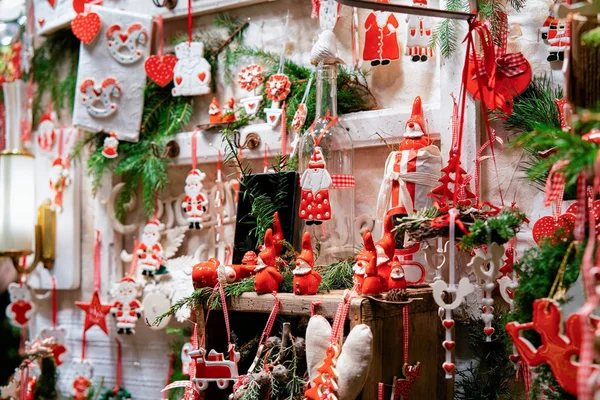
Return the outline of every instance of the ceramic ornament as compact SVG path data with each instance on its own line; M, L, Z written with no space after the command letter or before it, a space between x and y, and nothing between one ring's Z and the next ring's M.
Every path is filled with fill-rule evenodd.
M234 381L238 379L238 363L240 359L240 353L235 351L235 346L231 344L227 360L222 353L219 353L212 349L207 355L206 350L202 349L190 352L195 366L195 376L193 380L198 390L202 391L207 389L209 382L216 382L218 389L226 389L229 385L230 381Z
M27 326L33 315L36 311L36 306L32 299L32 295L28 287L25 283L22 284L13 282L8 285L8 291L10 299L10 302L6 308L6 315L11 325L16 327L23 328Z
M171 320L171 315L162 318L158 323L157 318L168 312L172 304L171 299L164 293L160 290L150 290L144 296L142 302L142 307L146 326L153 330L161 330L166 328L169 324ZM146 288L151 287L151 285L146 285L143 292L146 292ZM170 273L173 272L169 269Z
M249 92L253 92L254 95L240 99L240 103L244 106L245 111L247 115L255 115L257 112L262 102L262 96L256 94L256 88L264 81L264 74L262 68L256 64L251 64L243 68L242 68L238 75L238 83L241 89Z
M212 124L218 124L222 122L222 118L223 118L220 106L218 101L216 97L213 97L211 104L210 103L208 112L209 116L209 123Z
M384 280L379 277L377 265L377 251L370 231L366 229L363 235L363 240L364 246L362 250L358 252L355 258L356 263L354 271L356 280L359 284L357 291L364 295L371 296L380 294L383 290L383 286ZM360 278L361 272L363 276L361 284L360 282Z
M433 280L436 281L442 279L442 274L441 270L449 265L448 252L448 241L444 242L442 238L438 238L436 241L436 246L431 245L430 243L426 243L423 251L426 262L430 269L435 270L435 276Z
M254 251L247 251L244 255L242 259L242 265L230 265L230 267L234 269L236 276L236 281L238 281L249 277L253 274L257 264L258 264L258 257Z
M229 99L225 105L222 110L222 120L220 120L224 123L228 123L233 122L236 120L235 111L235 100L233 97Z
M572 111L567 99L563 97L564 98L558 99L554 99L556 104L559 112L559 118L562 130L568 133L571 129L569 122Z
M336 24L339 19L339 15L341 8L341 4L334 0L313 0L312 18L318 18L321 30L333 30Z
M370 62L372 66L387 65L392 61L399 59L399 45L397 36L397 32L399 25L398 21L393 13L386 11L376 10L370 12L364 23L365 33L363 55L363 60ZM379 2L385 3L389 3L389 0L379 0Z
M293 290L295 295L314 295L317 293L319 285L322 279L320 274L314 269L314 255L311 242L310 232L306 231L303 236L302 241L302 249L300 253L296 258L296 266L293 271Z
M135 334L135 328L137 321L141 316L143 308L140 302L137 298L141 295L141 286L136 282L134 278L130 276L126 276L112 289L111 293L115 300L110 310L111 314L115 318L118 334Z
M294 138L291 143L291 149L290 158L294 157L296 153L298 144L301 136L300 132L305 123L307 117L308 109L307 111L306 101L310 92L314 75L311 74L308 81L306 88L301 101L293 117L292 123L291 127L294 134Z
M116 158L118 155L118 147L119 141L115 132L111 132L110 135L105 138L104 141L102 153L103 156L110 159Z
M542 40L547 41L549 29L551 24L555 18L553 10L553 7L549 7L549 14L544 21L539 31L541 35Z
M100 16L96 12L84 11L76 15L71 22L71 29L74 35L84 44L88 45L92 42L99 32L102 25Z
M110 54L119 64L131 64L141 60L144 55L143 47L147 46L149 35L145 28L139 23L134 23L125 28L118 24L114 24L108 27L106 32L108 49Z
M324 221L329 220L333 211L329 199L329 189L333 183L330 175L326 168L325 161L320 146L315 146L307 168L302 175L300 183L301 187L301 199L299 211L299 215L300 219L306 220L307 225L319 225Z
M164 227L157 218L149 220L143 229L139 245L137 249L138 263L141 264L142 275L152 277L155 275L161 275L169 273L164 265L164 254L163 247L161 243L161 231Z
M62 195L66 188L71 185L72 181L71 177L69 157L64 158L59 156L54 159L50 170L49 185L54 194L53 207L58 213L62 212Z
M44 151L49 152L53 149L56 139L55 124L57 120L57 114L53 111L49 110L41 116L37 131L37 140L38 148Z
M403 269L405 276L406 284L409 286L417 286L426 282L426 268L421 264L413 259L414 255L418 253L421 247L421 243L417 243L405 248L395 250L395 258Z
M433 57L434 55L434 49L431 45L432 31L433 22L431 18L417 15L407 15L406 19L407 25L407 34L405 50L405 55L410 57L412 62L424 62ZM427 0L413 0L413 6L427 8Z
M185 196L182 202L182 209L186 212L190 230L191 229L202 229L201 223L208 207L208 198L203 191L203 184L202 182L205 178L205 174L198 169L194 168L187 174L185 185Z
M211 78L211 67L207 60L203 57L204 51L204 44L201 42L188 42L186 41L175 46L175 54L177 58L177 62L174 68L174 87L172 90L172 96L193 96L206 94L211 92L210 86Z
M556 240L562 240L562 238L566 238L573 232L575 225L575 214L565 213L558 216L546 216L542 217L535 222L532 229L533 240L539 245L543 239L547 237L553 237L557 229L562 229L563 233L560 238L556 238Z
M66 341L67 329L63 326L59 326L57 327L50 327L42 328L39 333L39 340L51 342L51 347L52 355L54 359L56 366L61 366L64 362L68 351L65 345Z
M271 107L264 109L267 118L267 122L272 128L278 126L281 118L282 110L280 107L280 102L284 100L290 94L291 83L286 74L278 73L271 76L265 85L265 89L268 99L272 100Z
M70 372L72 376L71 393L74 400L85 400L88 398L92 384L91 380L92 378L92 364L87 360L80 360L72 362L70 369Z
M491 337L494 333L494 329L492 323L494 317L493 312L493 307L494 301L492 295L495 288L496 290L496 278L500 269L505 251L503 246L495 243L488 245L486 249L480 248L475 249L475 254L468 265L472 269L474 273L482 283L485 296L482 300L483 308L483 313L481 317L484 323L484 332L486 335L486 342L491 342Z
M547 61L551 62L558 61L563 61L565 53L570 47L571 36L570 21L563 19L552 19L548 27L547 40L549 44Z
M283 281L283 277L277 267L277 252L274 244L273 235L273 229L268 228L264 236L264 242L263 247L258 256L257 264L253 271L255 276L255 291L258 293L270 293L279 291L279 284Z
M88 131L99 132L116 132L118 140L136 142L139 136L143 107L143 96L139 95L139 90L145 86L146 80L144 65L140 60L146 59L150 52L150 39L152 31L152 21L151 16L95 5L89 5L89 13L96 13L102 22L99 32L90 44L81 43L77 77L77 90L73 115L73 124Z
M165 55L153 55L147 58L144 64L144 67L147 75L157 86L164 87L172 81L174 76L174 70L177 63L177 56L170 54Z
M236 280L235 270L229 266L222 265L218 259L214 258L210 258L208 261L197 263L192 270L192 279L195 290L206 287L215 287L219 282L224 283L230 283Z
M99 326L107 335L108 331L106 323L106 315L111 311L111 306L102 303L98 292L95 290L89 303L85 303L80 301L75 302L76 306L83 310L85 312L84 331L86 331L90 328L95 325Z
M396 277L392 279L391 274L391 267L395 251L395 235L393 231L394 227L392 217L388 215L383 222L383 234L381 239L375 243L375 247L377 255L376 263L377 265L378 274L382 283L382 291L387 291L390 287L390 283L402 286L402 282L406 283L404 271L399 262L397 264L402 270L400 277L397 270L396 272ZM399 283L395 281L399 279Z

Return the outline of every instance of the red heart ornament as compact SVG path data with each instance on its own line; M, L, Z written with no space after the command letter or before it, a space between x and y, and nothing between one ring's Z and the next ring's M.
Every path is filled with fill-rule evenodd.
M596 235L600 235L600 200L595 200L592 207L596 222L596 227L595 231ZM567 208L566 213L570 213L576 215L577 215L577 203L573 203L572 205Z
M454 348L455 344L455 342L453 341L443 341L443 346L446 350L450 351Z
M84 13L85 9L85 4L91 1L92 0L73 0L72 5L73 8L76 13Z
M453 372L455 367L454 363L452 363L444 362L442 366L444 370L448 373L452 373Z
M182 81L182 77L181 76L177 76L176 78L175 76L175 81L177 85L180 85Z
M552 216L545 216L537 220L534 224L532 231L533 239L538 245L544 237L550 237L554 235L555 231L559 228L563 228L563 234L557 239L562 240L567 239L573 231L575 223L575 215L570 213L565 213L556 218Z
M251 110L252 109L255 107L255 103L249 103L248 106Z
M454 325L454 320L443 320L442 322L443 326L447 329L451 329Z
M144 66L148 77L159 86L163 87L173 80L174 70L177 60L176 56L171 54L161 56L157 55L150 56L146 60Z
M520 355L516 354L511 354L509 357L510 361L516 364L520 361Z
M493 335L493 334L495 331L496 330L492 327L486 327L484 328L484 332L488 337L492 335Z
M206 77L206 73L204 72L202 72L198 74L198 77L201 82L205 82L204 81Z
M56 0L47 0L51 7L54 8L56 3Z
M101 27L101 22L100 17L97 13L93 12L89 12L86 14L77 14L74 18L71 23L71 28L74 35L85 44L91 43L98 33Z
M277 116L272 115L270 116L269 117L270 121L274 121L276 117Z
M40 27L44 27L43 26L45 22L45 19L43 18L39 18L38 21L38 25L39 23Z

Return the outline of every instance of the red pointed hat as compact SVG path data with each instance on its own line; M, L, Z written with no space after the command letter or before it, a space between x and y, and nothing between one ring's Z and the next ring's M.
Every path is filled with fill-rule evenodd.
M283 244L280 242L285 239L281 225L279 215L277 211L273 214L273 222L272 226L273 234L273 244L276 250L277 256L281 255L283 248Z
M48 111L41 116L39 121L40 125L42 122L48 121L52 122L52 112Z
M63 162L62 157L57 157L53 162L52 166L63 166Z
M317 146L314 147L313 153L310 160L308 164L308 168L325 168L325 162L323 157L321 148Z
M410 117L405 125L412 128L415 123L419 125L423 133L427 134L425 122L423 114L422 103L420 96L417 96L414 101L412 109L411 117Z
M135 279L132 277L128 275L124 277L121 280L121 282L127 282L136 283Z
M303 235L302 242L302 249L300 253L295 259L300 259L306 262L311 268L314 267L314 255L311 242L311 237L310 232L306 231Z
M357 254L355 258L357 260L364 260L370 262L376 258L376 251L372 236L372 235L369 229L366 229L363 235L363 239L364 247Z
M426 7L427 3L428 5L427 0L413 0L413 4L416 5L425 5Z
M245 253L242 260L242 264L244 264L255 265L257 262L257 256L255 252L250 250Z
M384 232L382 238L378 241L376 245L382 247L386 255L390 260L393 258L395 249L395 240L394 233L391 231L394 227L392 220L392 215L387 215L384 220L383 229L384 227Z
M258 257L260 257L266 266L275 266L276 262L276 253L275 248L273 245L272 233L272 229L268 228L266 232L264 238L264 245L263 250L259 253Z

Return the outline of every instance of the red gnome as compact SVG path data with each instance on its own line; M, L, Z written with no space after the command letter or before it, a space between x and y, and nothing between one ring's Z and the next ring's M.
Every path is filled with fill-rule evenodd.
M391 262L394 256L395 248L395 236L392 231L394 227L391 215L387 215L384 220L383 229L384 230L382 238L377 242L375 246L377 254L377 261L376 259L378 273L382 282L382 291L388 291L388 282L390 275L390 268Z
M380 276L378 275L377 260L377 253L371 233L368 229L365 231L363 236L364 248L357 254L356 259L357 263L364 269L364 278L361 290L363 295L376 295L381 293L382 289L382 284Z
M406 289L406 280L404 270L400 261L396 260L390 262L390 273L388 281L388 290L395 290L399 289L404 290Z
M277 257L272 235L272 229L268 229L265 234L263 250L258 254L258 263L254 271L255 275L255 291L258 293L270 293L278 291L279 285L283 280L283 276L278 271L276 264Z
M273 223L272 227L273 233L273 244L275 248L276 255L277 257L281 256L283 248L282 240L285 240L278 212L276 211L273 217Z
M235 270L236 278L235 280L238 281L247 278L252 275L254 271L257 264L257 254L253 251L247 251L244 255L242 260L242 264L231 265L230 267Z
M194 288L195 289L206 287L214 287L218 282L218 275L217 270L219 266L220 262L215 258L211 258L207 261L201 262L193 266L192 271L192 277Z
M302 249L300 253L296 258L296 267L293 271L293 286L294 294L299 295L313 295L317 293L319 285L322 279L320 274L314 270L314 256L311 241L310 233L308 231L304 233L302 240Z

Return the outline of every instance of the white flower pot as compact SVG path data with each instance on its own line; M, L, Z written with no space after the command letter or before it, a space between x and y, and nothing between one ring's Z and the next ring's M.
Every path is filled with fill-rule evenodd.
M255 115L257 112L262 102L262 96L250 96L252 97L248 97L240 99L240 103L242 103L244 107L245 111L247 115Z
M268 125L274 128L275 127L279 124L281 117L282 113L282 109L280 108L265 108L266 118Z

